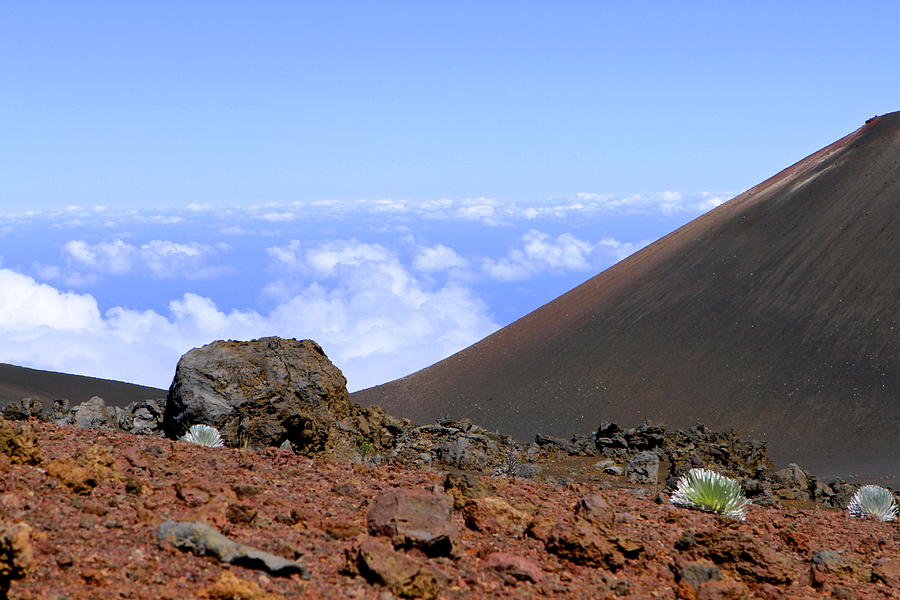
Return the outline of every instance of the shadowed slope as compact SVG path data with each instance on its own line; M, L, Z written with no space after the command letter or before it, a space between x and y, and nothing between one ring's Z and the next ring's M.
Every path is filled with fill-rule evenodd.
M110 406L124 406L131 402L153 398L163 398L167 395L165 390L110 380L38 370L0 363L0 407L25 397L32 397L43 401L46 407L55 399L62 398L69 399L72 404L80 403L94 396L101 396Z
M440 416L467 417L485 427L527 439L539 432L563 436L592 430L603 420L633 426L644 419L684 428L699 420L715 429L733 427L751 437L768 440L771 455L777 462L795 461L822 474L875 476L900 481L900 386L898 382L897 352L900 246L900 112L877 119L665 237L553 301L463 351L413 375L353 394L354 402L380 404L391 413L423 422Z

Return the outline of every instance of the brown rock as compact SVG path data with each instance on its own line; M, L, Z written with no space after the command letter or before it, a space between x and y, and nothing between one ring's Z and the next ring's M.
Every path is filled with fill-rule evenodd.
M615 521L615 514L612 508L606 500L597 493L586 495L579 500L575 510L577 516L602 529L607 530L611 529Z
M813 582L817 583L816 573L851 578L863 582L869 582L872 578L872 569L853 558L844 555L838 552L825 550L814 553L811 559L811 567L813 571Z
M367 523L370 534L390 537L395 546L418 547L430 555L452 555L456 532L450 520L452 504L450 496L417 489L396 489L385 493L375 499L367 517Z
M607 568L614 571L624 566L624 557L609 540L601 535L589 524L582 522L577 522L572 525L560 523L551 531L545 543L547 551L579 565Z
M0 417L0 453L7 455L13 464L40 465L43 461L43 454L32 426L28 422L16 423L11 423Z
M873 581L882 583L892 588L900 589L900 558L887 558L878 560L873 563L872 576Z
M484 479L472 474L466 473L448 473L445 478L444 483L444 490L454 498L454 508L458 510L464 507L468 500L485 496L492 496L496 494L496 490L494 486Z
M164 429L168 437L179 437L193 424L201 423L217 427L228 445L254 447L279 446L287 440L299 451L316 452L327 450L334 445L338 420L348 417L352 413L344 375L331 362L318 344L311 340L291 340L269 337L247 342L219 341L191 350L180 359L166 402Z
M215 583L206 588L206 596L211 600L282 600L283 596L276 594L269 594L254 582L245 580L239 578L229 571L224 571Z
M701 585L697 594L697 600L748 600L750 597L746 589L743 585L736 581L716 580L712 580Z
M488 496L473 499L467 502L462 511L467 525L477 531L518 537L523 534L529 522L528 514L511 506L505 499L494 496Z
M23 579L34 565L34 552L31 540L31 527L25 523L0 523L0 597L5 598L12 580Z
M91 494L94 488L98 485L99 481L95 474L84 467L79 465L73 460L67 457L63 457L52 461L46 465L46 470L48 475L57 479L67 487L75 494L86 495Z
M393 549L387 542L373 538L367 538L355 549L347 552L347 563L345 569L347 573L360 575L370 582L385 585L394 593L402 597L429 599L436 598L446 581L440 573L417 560Z
M711 560L724 569L730 569L746 580L759 583L788 584L794 579L791 574L792 568L791 561L767 545L764 541L755 539L737 531L723 530L693 533L694 548L702 556Z
M251 524L258 514L258 510L255 506L247 504L231 503L227 506L225 515L228 520L229 521L236 524L247 525Z
M508 583L514 583L520 581L529 581L535 583L539 583L543 580L544 576L543 572L540 567L536 562L525 557L510 553L500 552L496 552L487 556L483 563L483 568L492 570L496 572Z

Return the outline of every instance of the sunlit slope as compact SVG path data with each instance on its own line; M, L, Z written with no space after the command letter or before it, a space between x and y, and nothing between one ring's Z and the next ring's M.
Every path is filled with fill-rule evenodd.
M731 427L769 442L770 453L779 461L794 461L825 474L858 474L900 478L900 388L898 384L897 341L900 301L900 112L879 118L690 223L537 310L448 359L399 380L355 393L355 402L380 404L390 412L424 422L445 415L469 418L483 426L525 438L540 432L561 436L593 430L601 420L633 425L645 419L684 428L699 420L716 429Z

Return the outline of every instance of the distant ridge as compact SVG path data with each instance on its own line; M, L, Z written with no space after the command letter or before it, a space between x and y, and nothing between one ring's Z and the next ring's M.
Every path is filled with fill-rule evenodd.
M590 431L604 420L632 426L645 419L685 428L700 420L716 430L732 427L750 437L768 440L770 454L777 462L796 462L823 475L860 476L900 483L900 372L897 364L900 299L900 112L872 119L857 130L695 220L496 333L437 364L403 378L353 394L354 402L380 405L393 414L424 422L443 416L470 418L479 425L527 439L539 432L560 436Z
M122 382L83 376L44 371L2 363L0 363L0 406L6 406L11 402L26 397L31 397L42 400L46 405L57 398L66 398L74 405L95 396L103 397L108 405L123 406L134 401L152 398L162 398L166 396L166 390Z

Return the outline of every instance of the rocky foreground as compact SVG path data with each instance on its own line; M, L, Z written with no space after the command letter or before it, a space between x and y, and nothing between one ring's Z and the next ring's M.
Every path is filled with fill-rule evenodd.
M103 598L187 599L368 598L420 597L425 598L895 598L900 585L900 527L895 523L851 518L842 510L788 500L769 507L751 506L745 523L675 507L647 486L600 488L597 484L572 482L562 485L528 480L318 460L275 448L262 450L216 449L163 439L32 422L5 424L0 459L0 575L11 580L10 598L53 600ZM159 535L164 523L184 524L187 536ZM236 543L230 546L195 528L201 522Z
M649 424L627 429L603 422L594 433L563 439L541 436L526 444L466 422L447 419L419 426L349 402L344 378L314 342L267 338L246 343L216 342L183 356L166 400L146 400L111 409L99 397L72 408L62 399L51 407L26 399L6 407L0 422L0 588L14 598L65 600L120 598L255 600L286 598L720 598L895 598L900 587L900 526L896 523L851 518L843 508L857 487L841 480L821 480L796 465L775 471L763 445L699 425L683 432ZM668 499L678 477L695 466L709 468L738 480L753 504L744 522L673 506ZM216 425L230 447L210 448L174 439L195 422Z

